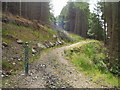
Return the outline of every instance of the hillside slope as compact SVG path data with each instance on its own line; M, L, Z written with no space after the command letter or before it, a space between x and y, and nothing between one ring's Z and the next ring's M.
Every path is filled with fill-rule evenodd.
M56 46L64 44L66 42L71 41L75 41L75 39L71 36L76 36L72 34L68 34L67 32L54 30L51 28L49 24L41 23L43 22L39 23L40 22L36 21L37 20L31 21L18 16L14 16L10 14L3 14L2 21L2 56L3 77L7 77L9 75L15 74L15 71L19 70L23 70L24 68L24 64L25 42L28 42L29 44L29 62L31 63L39 57L42 50ZM77 38L80 38L78 35ZM68 36L71 35L70 37Z
M11 71L11 68L12 70L14 66L14 70L19 69L20 69L19 67L23 66L24 56L24 50L25 42L28 42L29 44L29 54L30 60L36 53L40 53L40 51L44 48L50 47L54 46L58 44L63 44L63 43L58 36L56 31L51 30L51 29L40 24L39 25L35 24L35 22L30 21L23 18L22 18L15 16L11 16L13 15L7 16L3 15L3 17L2 22L3 20L2 27L2 39L3 45L2 43L3 53L2 51L3 57L2 63L3 67L3 70Z

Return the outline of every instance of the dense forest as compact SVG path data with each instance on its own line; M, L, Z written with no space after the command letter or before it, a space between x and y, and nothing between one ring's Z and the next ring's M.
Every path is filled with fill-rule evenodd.
M60 14L56 18L52 12L52 6L50 2L2 2L2 51L2 64L3 70L2 74L3 80L3 87L13 87L8 84L9 83L14 86L10 76L15 75L14 77L11 77L16 79L16 86L19 80L19 85L15 87L29 87L30 85L33 89L34 86L41 87L53 88L55 87L59 88L64 87L73 87L75 86L81 88L80 83L87 83L83 85L83 87L90 87L90 83L88 83L92 81L97 83L91 83L92 87L99 87L99 82L101 86L100 87L111 87L113 88L118 85L118 80L117 80L120 76L120 36L119 38L120 30L120 2L97 2L93 12L90 11L89 4L91 3L85 2L67 2L66 6L64 6ZM30 75L26 78L23 74L18 77L15 76L20 74L18 74L17 70L22 72L24 65L24 61L26 53L24 53L25 49L25 41L29 41L29 47L30 71ZM86 77L82 77L77 71L74 70L83 71L81 70L91 73L88 79L90 81L86 82ZM74 66L79 67L79 70L74 68ZM88 74L85 73L83 76ZM80 77L82 78L77 78L77 76ZM106 83L108 79L108 84ZM97 79L93 77L99 78ZM110 78L111 82L109 82ZM23 83L28 82L25 84ZM68 61L71 60L71 62Z
M45 22L49 22L49 17L50 13L49 9L50 11L49 3L47 2L38 2L40 3L36 2L13 2L15 3L7 2L3 2L2 5L2 11L5 12L9 12L15 15L17 15L30 20L37 20L38 22L42 21Z
M72 32L74 32L74 33L79 35L83 37L87 37L88 26L88 22L89 12L90 14L88 3L79 3L69 2L63 9L60 16L59 17L60 20L58 20L59 26L63 27L65 30Z

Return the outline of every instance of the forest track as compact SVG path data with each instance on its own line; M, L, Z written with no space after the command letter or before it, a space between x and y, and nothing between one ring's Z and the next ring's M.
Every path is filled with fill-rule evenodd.
M101 86L96 83L91 82L91 77L87 77L79 71L76 70L76 66L73 65L70 61L65 58L66 57L64 53L64 51L68 49L69 48L73 47L77 45L84 45L86 43L95 42L93 41L83 41L70 45L61 47L53 49L49 49L47 52L43 52L41 55L40 59L36 61L36 62L31 65L30 66L30 75L26 76L24 76L16 77L17 83L16 82L16 87L23 88L55 88L69 88L67 87L76 88L103 88L107 87Z

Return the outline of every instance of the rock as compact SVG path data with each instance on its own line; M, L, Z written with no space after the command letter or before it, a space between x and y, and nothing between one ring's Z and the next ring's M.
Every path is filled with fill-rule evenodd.
M0 76L3 78L6 76L2 75Z
M38 53L37 52L35 48L32 48L32 54Z
M15 17L20 18L18 15Z
M35 80L39 77L36 76L31 79L34 80Z
M74 50L72 49L70 49L70 52L74 52Z
M10 73L14 72L12 71L14 70L10 70Z
M42 67L46 68L46 65L45 64L41 64L41 68Z
M8 77L7 73L5 76L6 77Z
M69 73L72 74L71 70Z
M5 84L6 85L8 85L7 81Z
M35 56L33 53L32 56Z
M2 22L6 23L9 22L8 18L5 16L2 17Z
M54 46L52 42L49 42L50 46L53 47Z
M4 46L2 46L2 49L4 49Z
M53 38L57 38L57 36L55 35L53 35Z
M37 46L42 48L46 48L46 46L41 43L37 43Z
M57 42L61 45L62 43L59 38L57 38Z
M13 60L15 59L11 58L9 59Z
M48 49L49 47L49 46L46 42L45 45Z
M23 41L21 40L17 40L18 45L19 44L23 44Z
M39 78L37 77L39 76L35 76L35 79Z
M56 41L56 45L55 43L56 46L60 44Z
M11 72L6 72L6 75L11 75Z
M5 42L4 42L2 44L4 47L8 47L8 44Z
M18 60L19 61L21 61L20 57Z
M26 74L21 74L21 76L24 76Z
M47 66L43 64L42 66L44 67Z
M15 65L17 63L13 62L12 64Z
M14 59L12 60L17 60L18 59L17 55L15 58L15 56L11 57Z
M54 45L52 42L48 41L46 43L45 41L45 46L48 48L55 46Z
M50 41L46 42L47 47L50 48L51 46L49 42Z
M54 47L56 43L54 41L53 45Z

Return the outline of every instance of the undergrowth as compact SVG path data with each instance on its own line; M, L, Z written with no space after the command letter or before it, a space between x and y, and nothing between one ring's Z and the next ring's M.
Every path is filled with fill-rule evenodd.
M90 42L85 44L81 46L77 46L66 51L65 52L67 56L66 58L69 60L71 60L74 65L77 66L80 71L84 72L84 74L85 74L92 77L93 82L99 82L99 84L104 85L106 84L106 82L112 85L117 86L118 86L118 77L113 75L113 74L109 72L107 65L107 59L108 61L107 55L106 48L104 48L104 47L101 43L97 41L98 42L93 41L95 42Z

